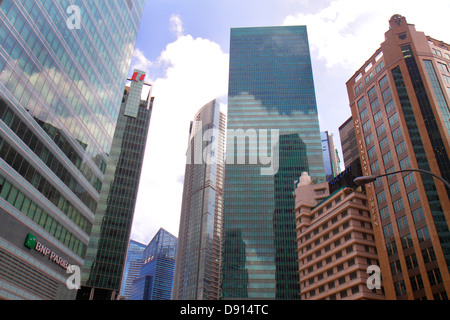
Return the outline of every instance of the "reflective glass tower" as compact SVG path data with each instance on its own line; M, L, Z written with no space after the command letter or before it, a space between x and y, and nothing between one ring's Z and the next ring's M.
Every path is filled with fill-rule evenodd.
M177 252L177 238L165 230L161 228L150 242L144 251L143 256L143 264L141 268L140 275L133 282L130 300L171 300L174 276L175 263Z
M146 245L133 240L130 240L126 259L121 287L120 294L124 299L129 300L131 292L132 284L135 278L139 277L141 267L143 263L142 256L145 249Z
M294 201L292 196L294 181L306 170L314 180L325 181L325 175L307 31L306 26L286 26L282 27L239 28L231 29L227 132L223 234L221 298L226 299L298 299L297 253L295 244Z
M195 120L191 122L188 153L185 174L178 243L177 260L175 275L173 300L215 300L219 298L220 280L220 256L222 237L223 189L224 178L225 116L220 110L218 101L213 100L200 109L195 116Z
M69 0L2 0L0 4L0 238L0 256L5 257L0 264L0 297L10 299L72 299L76 291L66 288L67 264L83 266L92 227L121 103L124 84L128 72L145 0L131 1L113 0L77 1L75 6ZM25 238L30 240L25 247Z
M122 104L107 165L98 205L95 216L82 274L82 288L78 291L77 299L115 299L120 289L131 230L139 184L153 104L153 98L150 91L146 99L141 100L144 83L145 75L142 71L134 70L130 86L125 88Z

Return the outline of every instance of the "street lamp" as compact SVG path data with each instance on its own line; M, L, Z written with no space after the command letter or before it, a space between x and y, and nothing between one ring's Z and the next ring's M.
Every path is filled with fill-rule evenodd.
M425 170L417 169L404 169L406 170L401 170L384 174L378 175L373 175L361 176L354 179L353 182L358 186L359 186L370 183L374 181L379 177L381 177L393 174L405 172L412 172L410 171L425 173L431 175L436 178L442 181L446 186L446 187L450 189L450 183L445 180L441 177L436 175L431 172Z

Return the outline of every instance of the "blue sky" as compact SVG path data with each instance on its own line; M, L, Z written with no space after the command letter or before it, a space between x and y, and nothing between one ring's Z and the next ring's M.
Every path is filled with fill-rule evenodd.
M341 151L338 127L351 115L345 83L379 47L389 26L388 21L393 14L401 14L420 31L437 39L450 43L450 29L448 25L448 14L450 10L450 0L427 0L425 8L423 0L381 0L373 1L345 0L147 0L137 41L130 71L137 68L147 72L146 81L153 84L152 94L155 99L131 237L131 239L147 244L161 227L177 236L179 223L189 124L196 112L212 99L219 98L225 113L227 100L229 35L231 27L250 27L288 25L306 25L308 30L321 132L326 130L333 134L340 155Z

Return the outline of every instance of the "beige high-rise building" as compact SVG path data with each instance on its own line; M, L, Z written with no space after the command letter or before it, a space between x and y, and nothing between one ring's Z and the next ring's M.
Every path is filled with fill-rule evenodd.
M300 295L302 300L357 300L364 299L383 300L384 296L381 289L371 288L367 285L368 279L372 273L368 271L369 266L378 266L377 256L367 200L365 193L346 187L341 187L330 195L328 183L311 184L311 180L308 175L304 173L295 189L294 196L296 204L296 224L300 286Z
M450 45L430 37L419 31L402 16L394 14L389 22L389 29L385 34L385 40L380 47L347 82L347 87L363 175L378 175L403 170L419 169L428 171L450 182L450 71ZM379 178L374 182L366 185L367 193L385 293L387 299L447 299L450 292L450 233L449 229L450 215L449 189L440 181L429 174L408 171Z

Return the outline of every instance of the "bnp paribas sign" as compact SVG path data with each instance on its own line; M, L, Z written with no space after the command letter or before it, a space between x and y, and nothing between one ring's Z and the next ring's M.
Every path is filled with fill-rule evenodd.
M58 265L67 270L71 268L71 266L69 262L65 259L60 256L39 241L37 239L33 234L29 233L28 234L25 241L25 246L29 248L38 252L44 256L48 257L52 262Z
M66 270L66 273L71 274L66 281L67 288L71 290L75 289L76 290L80 289L81 279L81 270L79 266L75 265L71 265L68 261L57 254L52 250L39 241L37 239L32 233L28 233L24 244L28 249L34 250L38 252L49 259L49 260L58 265Z

